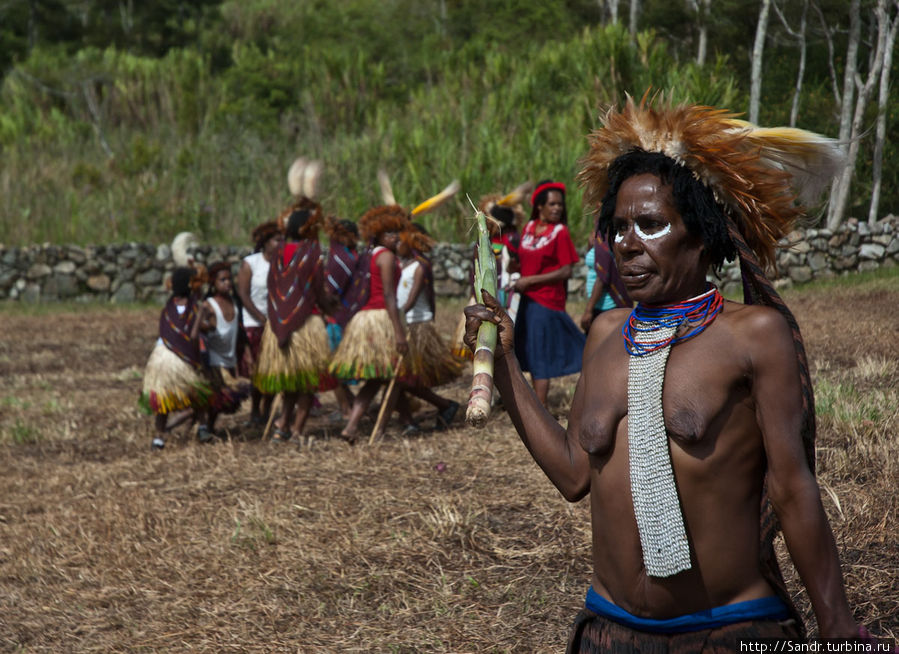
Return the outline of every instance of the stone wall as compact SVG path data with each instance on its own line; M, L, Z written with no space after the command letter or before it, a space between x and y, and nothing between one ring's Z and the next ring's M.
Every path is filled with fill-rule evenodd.
M174 267L169 246L129 243L103 246L44 245L10 249L0 244L0 299L34 302L49 302L58 300L162 303L167 295L163 281ZM792 244L778 252L779 285L804 282L859 271L868 271L899 264L899 218L890 215L873 225L851 219L835 230L811 229L793 232L783 245ZM468 291L471 245L439 244L432 253L437 294L443 296L464 296ZM251 250L232 246L201 246L193 252L199 262L211 263L226 259L234 264L235 274L239 260ZM737 264L728 264L723 271L719 285L725 291L738 290L740 277ZM580 297L583 293L586 267L579 262L569 283L571 297Z

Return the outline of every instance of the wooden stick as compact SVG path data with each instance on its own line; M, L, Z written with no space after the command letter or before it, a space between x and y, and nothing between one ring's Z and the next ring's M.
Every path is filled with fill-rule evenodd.
M278 393L272 401L266 426L262 436L262 441L267 438L273 424L276 414L280 410L282 401L282 394Z
M391 396L394 390L398 374L405 356L401 355L397 363L396 369L382 397L382 401L376 422L370 435L369 445L373 444L379 432L383 428L383 424L389 416L387 413L387 409L390 404Z

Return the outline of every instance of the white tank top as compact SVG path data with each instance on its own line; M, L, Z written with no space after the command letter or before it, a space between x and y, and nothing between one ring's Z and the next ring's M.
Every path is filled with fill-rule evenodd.
M414 304L407 312L405 317L407 324L430 321L435 317L431 309L427 297L426 289L422 288ZM415 273L420 265L420 261L415 261L403 267L401 272L400 281L397 290L397 303L400 308L407 302L413 285Z
M222 310L214 298L207 299L215 312L216 320L216 326L211 332L207 333L207 341L210 366L215 367L234 368L236 364L236 344L238 324L236 313L233 319L229 322L225 320Z
M270 264L264 257L262 251L247 256L243 259L249 266L252 274L250 284L250 298L253 304L263 316L267 316L268 292L267 282ZM242 307L242 319L244 327L258 327L262 325L246 309Z

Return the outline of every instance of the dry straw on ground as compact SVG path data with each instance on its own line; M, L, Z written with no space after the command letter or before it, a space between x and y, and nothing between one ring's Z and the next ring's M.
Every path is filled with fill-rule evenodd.
M203 447L184 432L171 438L163 453L149 451L153 422L136 410L142 368L155 338L157 309L28 312L2 308L3 339L0 343L0 652L171 652L558 652L590 579L589 520L587 504L567 505L530 459L503 412L497 411L484 431L468 431L459 417L451 429L404 440L393 425L379 445L351 448L332 436L338 427L326 419L334 400L327 393L321 416L312 419L313 447L273 446L242 425L245 413L221 422L232 439ZM819 404L819 479L841 551L850 599L858 618L883 635L899 636L899 509L896 423L899 416L899 347L894 319L899 293L894 277L857 286L813 289L787 294L808 340ZM551 405L562 416L568 408L574 377L552 386ZM807 617L809 604L789 564L787 579ZM463 402L470 379L466 377L441 392ZM442 331L449 333L459 306L441 306ZM434 410L421 409L425 425L433 420Z

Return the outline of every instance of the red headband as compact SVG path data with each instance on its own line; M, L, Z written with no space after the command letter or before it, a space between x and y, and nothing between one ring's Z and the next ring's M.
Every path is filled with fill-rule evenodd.
M541 192L551 190L558 190L564 195L566 192L565 184L560 182L547 182L536 187L531 196L530 204L534 207L536 198Z

